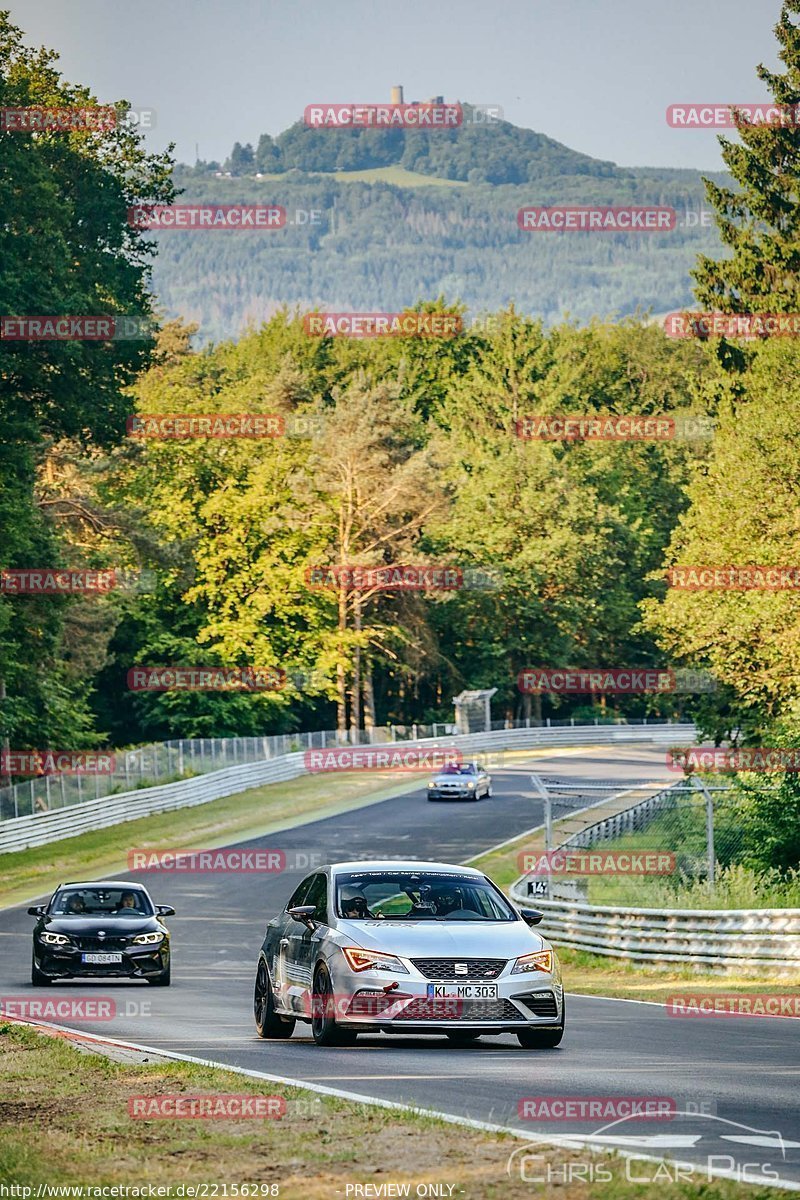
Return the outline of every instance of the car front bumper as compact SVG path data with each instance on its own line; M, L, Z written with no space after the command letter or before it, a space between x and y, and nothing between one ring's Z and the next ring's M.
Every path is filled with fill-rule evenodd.
M41 972L49 977L100 978L110 977L143 978L158 976L167 969L170 959L169 946L163 944L156 946L133 947L114 952L121 953L122 958L120 963L83 963L80 948L34 945L34 963Z
M429 788L427 791L428 800L462 800L475 798L478 789L451 789Z
M462 1029L480 1029L486 1032L512 1032L529 1028L553 1029L560 1026L563 1018L563 986L560 978L545 972L513 975L504 973L490 984L496 986L496 998L431 997L430 990L438 981L427 979L418 972L406 975L371 970L355 974L342 962L331 971L334 986L335 1018L337 1023L367 1029L401 1032L431 1032ZM458 986L449 980L447 988ZM469 981L474 986L480 981Z

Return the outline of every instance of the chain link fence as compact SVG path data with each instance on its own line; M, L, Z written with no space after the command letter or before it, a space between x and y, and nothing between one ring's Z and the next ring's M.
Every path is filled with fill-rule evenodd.
M769 902L777 906L797 903L797 885L784 887L780 880L747 867L751 847L743 817L744 792L734 782L710 783L695 775L670 785L649 781L571 781L554 777L532 776L545 808L545 856L527 863L528 894L533 898L612 906L655 908L759 907ZM757 785L764 795L778 786L765 780Z

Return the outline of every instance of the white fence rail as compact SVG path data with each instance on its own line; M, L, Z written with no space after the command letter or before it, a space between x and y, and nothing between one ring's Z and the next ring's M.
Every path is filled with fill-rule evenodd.
M295 752L264 761L229 767L197 777L86 801L60 809L0 821L0 854L46 844L79 834L162 812L198 805L269 783L286 781L307 773L303 752ZM384 744L387 749L430 748L437 744L456 745L465 753L495 750L517 750L565 745L601 745L632 742L664 745L691 744L697 735L691 724L635 725L588 725L580 726L503 729L476 734Z

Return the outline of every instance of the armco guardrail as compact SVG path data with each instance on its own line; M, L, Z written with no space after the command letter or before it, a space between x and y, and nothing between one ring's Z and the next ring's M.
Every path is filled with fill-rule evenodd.
M672 964L716 970L744 970L751 975L754 967L767 967L778 973L797 973L800 968L800 909L728 910L663 910L599 906L574 902L536 900L536 905L545 915L542 931L557 944L634 962ZM530 904L521 881L511 888L512 898L519 904Z
M277 758L227 768L201 776L91 800L62 809L8 819L0 823L0 854L53 842L88 831L102 828L161 812L198 805L264 784L289 780L307 773L303 752L294 752ZM592 725L502 730L446 738L446 745L456 745L465 752L570 745L583 745L637 742L663 744L690 744L697 736L692 724L637 725ZM443 738L382 744L387 749L431 748L442 743Z

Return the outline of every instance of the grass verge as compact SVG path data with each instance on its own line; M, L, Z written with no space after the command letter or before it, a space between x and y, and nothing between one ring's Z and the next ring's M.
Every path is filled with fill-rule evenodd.
M210 1185L207 1196L235 1195L230 1185L248 1185L245 1196L279 1195L284 1200L328 1200L333 1196L405 1194L426 1194L418 1185L437 1184L441 1190L427 1193L481 1200L530 1200L535 1185L507 1172L508 1157L524 1143L508 1135L478 1131L411 1113L358 1104L228 1072L180 1062L121 1063L93 1054L87 1056L67 1041L7 1023L0 1025L0 1183L37 1189L40 1185L163 1187L167 1196L187 1196L189 1185ZM279 1119L136 1119L129 1116L130 1098L179 1094L283 1096L287 1112ZM566 1163L602 1162L612 1181L535 1186L536 1196L569 1196L571 1200L633 1200L653 1194L653 1186L627 1182L624 1163L616 1157L540 1147L536 1150L563 1180ZM773 1188L747 1189L728 1181L665 1184L662 1166L637 1163L637 1173L660 1171L657 1194L680 1200L732 1200L743 1197L774 1200L785 1194ZM346 1191L357 1183L370 1190Z
M270 784L201 805L146 817L42 846L0 855L0 905L7 906L44 894L66 879L96 878L127 870L127 852L132 848L214 848L235 842L245 841L313 820L320 819L402 794L415 785L407 776L399 783L395 772L350 772L313 777L305 776L292 781Z

